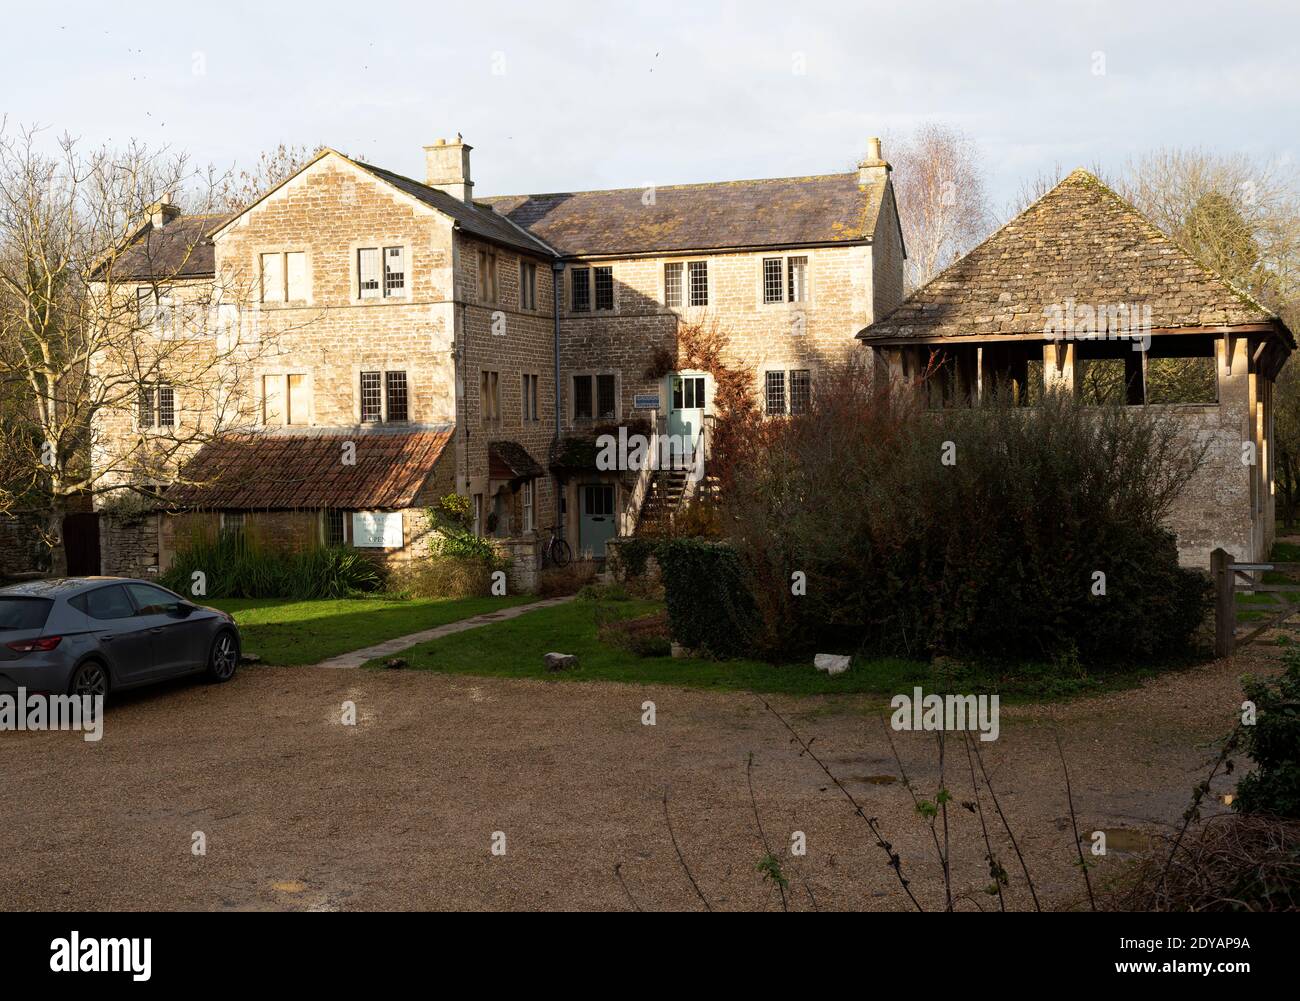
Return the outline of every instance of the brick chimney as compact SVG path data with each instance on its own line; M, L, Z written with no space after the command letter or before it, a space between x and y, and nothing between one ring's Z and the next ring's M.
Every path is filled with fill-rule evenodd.
M424 147L426 158L426 184L465 202L472 201L472 183L470 171L470 153L473 148L464 142L458 133L455 140L438 139L435 144Z
M870 137L867 142L867 152L865 158L858 165L859 185L866 186L882 182L887 179L892 167L882 156L881 141L878 137Z
M181 215L180 207L172 203L172 194L168 192L163 194L159 200L151 205L148 210L151 226L155 229L160 229L164 227L170 222Z

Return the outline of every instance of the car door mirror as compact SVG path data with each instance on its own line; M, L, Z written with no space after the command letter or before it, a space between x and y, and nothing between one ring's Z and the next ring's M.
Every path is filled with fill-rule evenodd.
M174 613L183 618L188 617L197 610L197 606L191 603L185 601L181 601L176 603L173 609Z

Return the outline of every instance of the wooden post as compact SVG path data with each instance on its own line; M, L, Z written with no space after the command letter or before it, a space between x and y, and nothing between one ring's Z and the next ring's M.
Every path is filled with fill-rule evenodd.
M1211 553L1211 571L1214 581L1216 598L1215 603L1215 657L1229 657L1234 651L1235 611L1234 576L1229 568L1233 558L1225 549L1217 548Z

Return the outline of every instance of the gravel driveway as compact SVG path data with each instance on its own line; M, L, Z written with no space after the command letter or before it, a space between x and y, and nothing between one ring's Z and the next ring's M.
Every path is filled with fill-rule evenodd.
M75 733L0 733L1 908L9 909L254 909L599 908L702 908L678 863L664 818L663 792L681 851L715 909L779 908L777 893L756 869L762 849L747 788L746 759L754 753L753 781L764 830L779 855L802 830L808 851L790 867L794 906L873 909L910 907L866 827L810 757L800 755L780 723L751 695L603 684L474 679L423 673L253 667L225 686L176 684L124 697L109 709L102 743L86 743ZM986 763L1045 903L1065 905L1081 894L1054 736L1059 732L1069 757L1081 830L1157 827L1175 823L1241 701L1237 676L1260 667L1239 658L1160 678L1139 690L1044 707L1004 708L1000 740L983 746ZM773 699L891 839L925 908L943 905L933 845L903 786L881 780L898 772L871 701L839 697ZM948 758L954 885L961 908L992 907L977 820L957 803L972 798L965 753L954 740ZM932 795L938 781L933 736L903 733L895 737L913 781ZM1010 904L1029 907L1025 884L1010 849L1001 838L997 850L1011 875ZM357 704L357 726L340 723L344 701ZM640 722L645 700L655 702L657 725ZM505 833L505 855L491 854L494 831ZM194 832L206 836L206 856L192 854ZM1123 856L1103 860L1100 877ZM627 893L613 873L620 863Z

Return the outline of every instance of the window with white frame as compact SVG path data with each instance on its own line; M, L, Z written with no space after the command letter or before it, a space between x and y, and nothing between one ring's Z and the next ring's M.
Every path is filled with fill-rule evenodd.
M539 403L538 399L539 381L539 375L526 373L521 376L521 423L534 422L539 420Z
M139 392L138 426L142 429L159 428L172 428L176 426L175 388L165 383L143 385Z
M524 481L521 487L521 499L523 530L525 532L533 531L535 527L534 486L534 480L529 479Z
M808 256L773 257L763 258L762 300L764 304L806 302L808 297Z
M405 247L385 247L383 252L384 268L384 296L388 297L404 295L406 286Z
M376 371L360 372L360 423L401 422L409 420L409 398L407 374L404 370Z
M406 249L400 245L383 247L361 248L357 249L357 298L364 300L399 297L406 297Z
M693 307L707 306L709 302L708 283L708 261L690 261L688 265L689 289L689 305Z
M536 263L520 260L520 308L524 310L535 310L537 306L537 267Z
M669 262L664 265L664 282L665 306L672 308L679 308L683 301L683 278L685 267L683 262Z
M783 271L783 262L781 258L763 258L763 300L765 304L783 302L785 293Z

